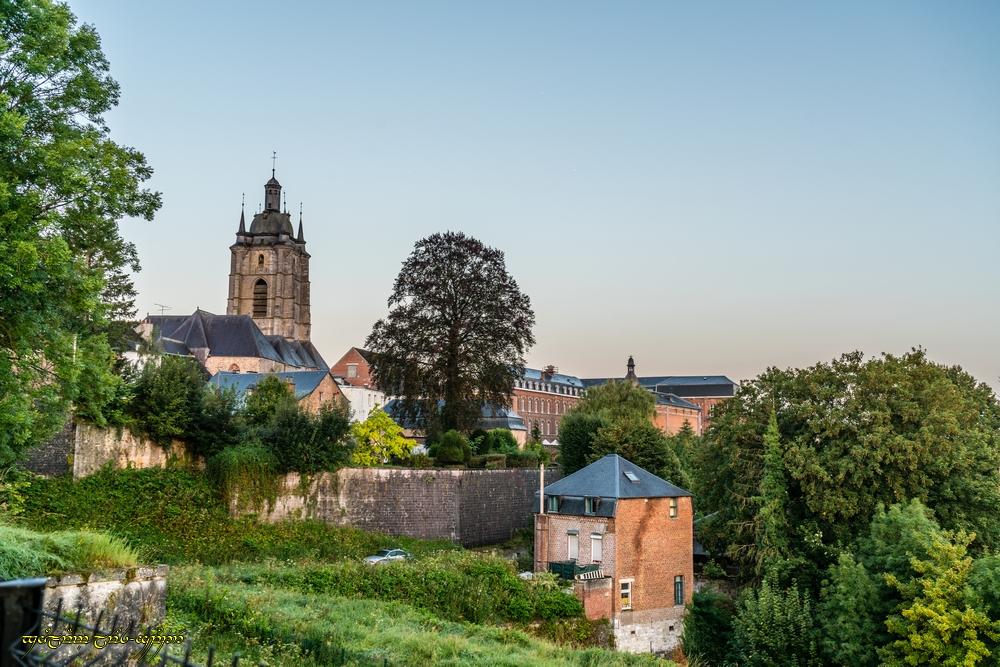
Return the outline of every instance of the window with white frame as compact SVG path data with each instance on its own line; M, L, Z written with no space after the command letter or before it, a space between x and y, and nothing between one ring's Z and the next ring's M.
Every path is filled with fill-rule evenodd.
M591 555L593 563L599 563L603 561L603 535L596 533L591 533Z
M579 557L579 538L578 531L570 530L567 534L567 558L570 560L577 560Z
M620 598L621 604L620 608L623 610L630 610L632 607L632 591L633 579L620 580Z
M674 497L669 499L669 518L677 518L678 514L678 499Z

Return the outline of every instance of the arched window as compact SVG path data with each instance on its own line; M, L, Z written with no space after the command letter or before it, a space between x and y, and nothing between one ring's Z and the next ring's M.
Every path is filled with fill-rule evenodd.
M264 268L264 255L259 253L258 258L258 263L257 261L258 270L263 270Z
M253 293L253 317L266 317L267 310L268 287L265 280L260 279L255 282Z

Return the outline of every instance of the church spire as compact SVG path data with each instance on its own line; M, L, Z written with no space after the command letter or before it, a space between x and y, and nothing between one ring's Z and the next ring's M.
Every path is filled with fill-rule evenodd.
M625 377L626 381L636 385L640 385L638 378L635 373L635 363L633 357L630 355L627 362L627 373Z
M299 221L297 238L297 242L304 243L303 225L302 214L302 202L300 202L300 216Z
M245 194L244 192L241 204L241 214L239 227L238 231L238 235L243 235L246 233L245 226Z

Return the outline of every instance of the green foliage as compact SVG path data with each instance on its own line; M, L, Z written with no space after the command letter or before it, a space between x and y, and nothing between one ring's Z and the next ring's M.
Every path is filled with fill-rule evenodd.
M387 414L382 409L373 409L365 421L356 423L350 426L355 445L351 458L352 465L369 466L382 465L391 461L405 462L409 457L415 444L414 440L404 437L402 428Z
M248 584L238 578L236 571L218 573L202 568L176 568L171 574L169 613L200 641L193 642L196 647L217 644L218 633L237 637L242 646L281 646L286 655L275 655L273 665L336 665L344 657L352 664L428 665L459 665L549 667L611 667L631 665L672 665L652 656L631 655L596 649L582 650L556 646L515 629L450 621L401 601L389 601L379 598L356 599L298 589L295 574L282 570L292 587L268 579L265 571L247 573L256 579ZM373 567L370 577L385 577L393 585L422 587L426 584L399 580L404 564ZM587 624L586 619L562 619L541 625L547 631ZM441 576L451 576L442 569Z
M188 430L186 440L193 454L207 459L226 448L235 446L245 438L246 428L239 406L235 388L222 389L210 386L202 390L202 398L198 417Z
M259 430L261 441L271 450L278 462L280 472L294 471L308 473L334 469L348 462L351 455L351 444L347 438L350 428L348 407L339 403L336 407L326 403L316 416L293 403L279 406L271 421Z
M623 420L651 420L655 412L655 400L652 394L640 386L624 381L612 381L607 383L588 388L584 395L571 412L601 416L611 422Z
M500 428L488 430L485 434L480 442L480 448L485 451L477 451L481 454L498 453L504 454L516 452L519 449L518 444L512 432L506 429Z
M765 581L758 589L745 591L738 603L737 614L734 621L731 648L732 660L741 666L752 667L770 667L774 665L793 667L817 666L821 664L818 655L811 599L808 593L801 592L794 586L788 589L780 589Z
M252 444L226 448L209 460L209 472L220 490L224 501L228 504L234 503L239 510L250 508L259 511L266 506L272 507L280 489L280 479L278 473L279 462L271 450L258 444Z
M207 377L199 363L194 359L169 355L162 355L144 366L137 380L129 408L129 413L139 431L161 445L169 445L172 439L183 439L198 426L202 418L202 405Z
M5 468L0 468L0 515L9 519L14 519L23 513L28 491L31 485L31 481L34 476L13 466Z
M450 465L461 464L471 456L471 447L468 442L461 433L453 429L448 431L442 435L440 440L437 444L434 456L435 460L438 465Z
M685 656L698 660L700 664L712 667L721 667L725 664L729 643L732 637L735 608L731 599L714 591L708 590L694 593L685 615L682 643Z
M532 332L534 317L529 300L506 270L503 253L463 234L446 231L419 240L397 277L388 301L390 311L387 317L375 323L365 345L373 352L372 374L377 386L394 388L393 393L401 397L405 417L436 414L439 401L443 401L440 418L443 429L471 430L480 419L482 404L508 406L514 382L524 373L524 352L534 344Z
M137 553L117 537L89 531L61 531L49 533L42 533L23 528L0 524L0 580L42 576L60 572L84 572L96 569L131 566L137 563Z
M273 375L267 375L260 380L244 399L244 416L248 425L254 427L265 427L272 423L279 412L293 408L297 406L293 392L289 385L278 377Z
M145 561L172 564L197 562L212 564L268 558L337 560L362 558L381 548L400 547L416 554L455 548L450 542L380 536L351 528L330 526L318 521L304 520L264 524L249 518L233 518L210 476L199 472L180 469L106 470L76 481L66 478L35 479L27 491L23 522L30 520L32 528L43 530L77 529L112 530L138 550Z
M859 352L805 369L771 370L742 385L735 398L715 407L711 426L695 456L696 494L701 510L720 513L713 532L699 536L707 548L716 553L726 552L751 573L755 568L760 505L751 499L760 497L765 465L764 437L773 408L780 434L780 453L787 492L785 541L791 556L810 563L816 575L836 560L838 553L866 530L879 505L888 505L915 498L932 508L942 528L977 532L974 551L1000 546L1000 516L994 511L1000 502L1000 408L991 390L958 368L928 362L925 353L919 350L900 356L886 355L865 361ZM812 589L818 582L802 579Z
M788 537L791 532L787 515L788 493L784 470L783 450L775 412L772 409L764 439L763 471L760 487L760 495L754 499L758 506L756 517L757 526L756 530L755 571L758 577L762 577L766 568L774 568L776 564L783 564L789 557Z
M939 535L930 545L927 559L912 558L911 565L917 577L908 581L902 581L890 573L886 578L888 585L902 594L903 602L900 610L887 618L885 624L891 634L901 637L878 651L883 665L891 667L919 664L972 667L991 654L986 641L996 641L1000 636L1000 620L991 620L984 611L969 606L967 586L973 559L966 555L966 548L974 536L961 533L954 536L954 543Z
M589 460L594 461L609 453L616 453L635 464L682 487L688 487L690 482L677 456L671 448L667 439L655 424L646 419L627 418L613 421L599 429L593 439Z
M598 431L610 423L603 416L571 410L561 419L559 433L559 463L565 474L570 474L584 467L589 463L593 448L593 441Z
M0 13L0 59L4 64L0 87L0 295L0 466L11 464L27 447L45 440L64 423L69 404L77 400L84 417L101 424L104 405L115 392L107 337L109 320L131 314L133 293L128 273L139 269L135 248L121 237L117 221L125 216L150 219L160 204L160 196L140 187L152 174L141 152L112 143L103 115L118 103L119 92L93 26L79 25L67 5L46 0L8 0Z
M885 642L884 616L880 616L887 604L883 602L884 588L877 576L847 553L842 553L837 561L830 569L824 584L820 606L819 620L821 625L821 649L831 665L877 665L876 647Z
M991 619L1000 619L1000 555L989 555L976 560L969 575L969 588L972 599L973 605L985 611Z

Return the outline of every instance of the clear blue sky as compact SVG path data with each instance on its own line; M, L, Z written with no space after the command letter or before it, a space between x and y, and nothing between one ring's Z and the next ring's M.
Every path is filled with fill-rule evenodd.
M144 269L137 278L141 314L167 303L175 314L201 308L224 313L229 259L243 191L251 213L262 199L273 149L291 210L303 201L312 272L314 340L330 363L362 340L382 315L393 279L416 239L446 229L464 231L506 251L508 267L534 302L537 342L527 361L583 376L624 374L625 357L635 354L639 375L723 373L739 381L771 365L800 367L858 348L870 354L925 346L934 360L960 364L980 379L1000 388L1000 2L670 3L547 2L435 3L114 2L79 0L70 4L82 20L96 24L124 96L108 120L116 140L145 151L165 203L154 223L126 221L124 233L138 244Z

